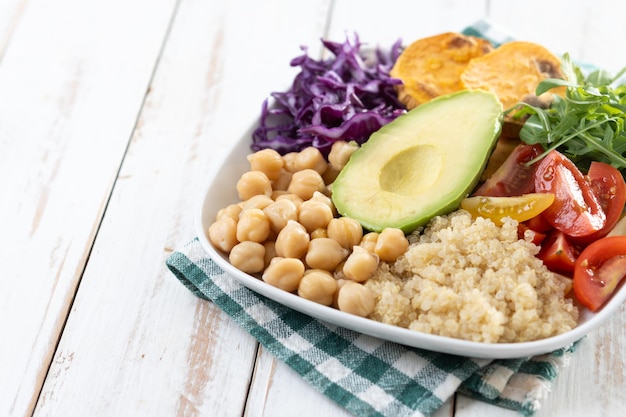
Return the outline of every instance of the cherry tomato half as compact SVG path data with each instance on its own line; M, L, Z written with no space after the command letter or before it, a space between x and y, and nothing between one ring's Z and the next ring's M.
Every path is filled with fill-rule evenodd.
M532 233L532 237L530 241L536 245L540 246L547 236L546 233L540 232L531 228L527 226L527 223L518 223L518 238L526 240L526 232L528 231Z
M527 165L527 163L544 152L541 145L533 145L521 144L514 148L512 152L494 174L490 177L475 191L473 195L501 197L499 196L518 196L534 192L534 185L535 171L538 164Z
M626 215L622 215L622 216L611 230L607 236L626 236Z
M554 229L552 225L546 220L543 214L539 214L525 222L526 226L530 229L539 232L546 233Z
M461 203L461 207L469 212L474 217L482 217L491 219L496 225L502 225L502 218L509 217L519 222L523 222L536 216L548 208L554 202L554 195L547 193L532 193L514 197L500 197L478 196L465 198Z
M612 236L599 239L585 248L576 261L573 282L574 293L580 303L593 311L599 310L610 298L619 284L626 275L626 236Z
M543 212L544 217L557 229L572 237L579 237L588 236L602 229L606 223L606 216L590 185L572 161L560 153L553 150L540 161L535 176L535 192L551 193L555 195L555 202Z
M579 242L587 244L606 236L613 228L621 217L626 201L626 184L622 175L616 168L604 163L593 161L588 172L589 182L606 216L606 222L604 227L598 231L590 235L583 238Z
M569 240L563 232L555 229L547 235L547 236L541 243L541 247L540 251L537 255L543 262L550 271L561 273L571 276L575 269L575 264L581 251L573 244Z

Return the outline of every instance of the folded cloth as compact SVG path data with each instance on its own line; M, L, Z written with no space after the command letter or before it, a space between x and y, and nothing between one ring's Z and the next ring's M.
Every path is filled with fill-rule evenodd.
M482 401L517 411L526 416L534 415L558 373L574 349L574 345L543 356L506 360L475 359L423 350L383 340L323 322L291 309L251 291L221 269L204 250L197 238L171 254L166 263L175 276L191 291L199 297L210 300L259 341L269 352L292 368L315 388L357 416L382 416L387 417L430 416L457 392Z
M507 31L499 27L489 20L487 19L482 19L463 29L462 33L466 35L480 37L488 40L495 48L504 43L516 40L507 33Z

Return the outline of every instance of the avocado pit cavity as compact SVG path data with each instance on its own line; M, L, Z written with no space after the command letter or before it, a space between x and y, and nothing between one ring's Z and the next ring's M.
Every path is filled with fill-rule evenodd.
M442 170L442 156L440 151L433 145L417 145L406 149L393 156L381 169L379 178L380 190L388 192L408 196L418 194L431 187L440 175Z

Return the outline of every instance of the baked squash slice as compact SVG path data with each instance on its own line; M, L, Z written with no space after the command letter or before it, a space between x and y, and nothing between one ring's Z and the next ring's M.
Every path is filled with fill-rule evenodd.
M546 93L537 97L535 91L538 84L546 78L563 78L560 59L544 47L534 43L522 41L513 41L501 45L496 49L489 53L471 60L460 76L462 87L468 89L480 89L489 91L497 95L505 110L512 107L521 101L526 101L536 105L543 106L550 105L552 94Z
M406 47L400 55L390 72L390 75L403 81L403 85L398 86L398 98L408 109L412 109L437 97L464 89L459 77L470 61L494 50L490 42L484 39L451 32L447 32L438 35L417 40Z

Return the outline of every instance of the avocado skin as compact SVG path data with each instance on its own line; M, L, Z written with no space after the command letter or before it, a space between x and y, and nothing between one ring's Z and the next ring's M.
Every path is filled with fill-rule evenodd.
M459 208L461 202L476 186L494 148L502 128L503 107L494 94L480 90L465 90L439 97L404 114L375 132L363 146L353 154L332 185L332 201L341 215L357 219L366 230L379 232L386 228L398 228L408 233L425 224L434 216L447 214Z

